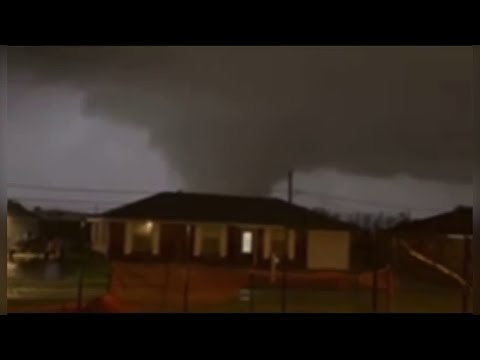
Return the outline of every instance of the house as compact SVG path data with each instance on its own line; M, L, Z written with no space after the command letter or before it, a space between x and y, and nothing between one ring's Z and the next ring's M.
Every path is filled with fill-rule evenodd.
M471 241L473 234L473 207L460 206L448 212L440 214L430 217L401 223L389 230L390 236L398 242L403 242L407 244L415 251L429 259L467 278L471 259ZM408 256L401 256L397 255L397 259L400 263L399 265L404 273L409 273L417 277L424 277L430 280L437 276L438 272L431 271L427 274L426 267L422 271L420 262ZM405 253L396 251L400 255Z
M44 209L36 208L35 213L39 221L39 232L45 239L61 239L64 246L73 251L80 249L82 244L90 242L90 230L84 228L88 215L89 214L84 213L68 211L56 209Z
M34 237L38 236L39 230L39 222L35 214L27 209L18 202L12 200L8 200L7 205L7 245L9 249L11 247L20 240L25 239L27 236Z
M473 233L473 208L466 206L459 206L451 211L426 218L410 221L406 221L399 224L392 229L396 232L405 234L410 233L437 234L448 236L452 238L456 237L471 236Z
M350 251L353 231L351 226L325 214L319 214L302 207L290 204L282 200L271 198L248 197L176 192L164 192L106 212L96 217L90 218L92 234L92 247L96 251L104 254L113 260L147 260L161 262L191 262L214 265L270 267L273 260L281 264L287 262L290 269L327 270L349 271L351 264Z

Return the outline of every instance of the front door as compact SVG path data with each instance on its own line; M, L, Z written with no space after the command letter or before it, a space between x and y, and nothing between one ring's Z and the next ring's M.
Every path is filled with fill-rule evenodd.
M182 261L187 259L188 231L187 225L181 224L162 224L161 229L161 237L160 235L161 243L161 249L160 253L162 258L168 261Z

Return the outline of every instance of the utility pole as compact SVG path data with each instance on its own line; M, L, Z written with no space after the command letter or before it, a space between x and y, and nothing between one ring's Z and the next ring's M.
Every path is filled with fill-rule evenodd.
M293 202L293 172L291 169L288 173L288 201L291 205Z
M281 308L283 313L287 312L286 311L287 301L286 296L287 298L287 278L288 256L288 250L289 236L290 228L285 223L284 247L283 261L282 284L282 289ZM289 169L288 176L288 189L287 198L290 205L293 201L293 171Z

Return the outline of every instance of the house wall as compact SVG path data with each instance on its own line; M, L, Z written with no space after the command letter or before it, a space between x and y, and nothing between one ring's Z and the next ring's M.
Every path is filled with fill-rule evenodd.
M290 229L287 231L284 227L268 226L262 229L263 235L259 240L261 253L259 255L259 266L270 267L271 265L271 258L274 252L272 243L277 241L287 247L285 247L287 257L287 262L290 267L305 267L305 261L304 252L305 246L301 243L306 240L302 237L302 232L297 229ZM278 259L280 264L286 260L282 256ZM287 242L285 245L285 238Z
M307 246L307 268L313 270L327 269L330 270L348 270L350 267L350 246L351 236L348 231L336 231L314 230L308 231Z
M133 235L134 227L146 222L123 221L123 229L107 232L104 221L92 227L93 248L97 251L105 254L110 253L112 257L134 259L156 259L166 261L190 261L215 264L254 266L270 268L274 241L286 242L285 248L287 256L288 265L292 268L327 269L336 269L345 270L349 268L350 232L320 231L312 231L308 232L296 229L285 231L285 228L274 226L249 226L203 223L190 224L182 223L171 223L152 221L151 229L152 233L150 250L136 254ZM217 253L205 255L205 236L218 237L218 246ZM251 252L242 251L243 231L252 232ZM286 259L280 256L280 264Z
M192 241L192 236L193 238L196 231L195 226L191 225L176 223L178 224L166 223L159 223L159 245L160 249L159 254L159 259L164 261L181 262L187 260L187 248L191 249L189 254L193 254L194 248L194 241Z
M33 218L23 217L19 217L7 216L7 243L8 247L13 246L15 242L19 241L23 237L25 233L30 232L34 236L38 236L39 230L39 224L37 219Z
M108 222L104 221L97 221L92 223L90 228L91 234L90 233L91 243L91 247L93 251L102 254L107 255L109 248L109 229Z
M218 260L226 259L228 250L227 246L228 238L228 226L224 224L196 224L193 239L193 258L201 258L204 254L204 242L206 237L214 237L218 239Z

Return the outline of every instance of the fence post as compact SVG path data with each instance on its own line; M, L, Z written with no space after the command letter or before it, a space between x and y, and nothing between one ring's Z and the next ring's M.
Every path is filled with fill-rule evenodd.
M86 224L83 220L80 227L82 243L81 244L81 259L79 273L77 288L77 309L79 312L82 308L83 302L84 275L86 262L87 253Z
M249 286L250 290L249 299L249 309L251 313L255 312L255 302L254 295L255 287L254 274L257 262L258 251L257 251L259 232L257 229L254 233L252 241L252 266L250 270L249 279Z
M189 302L190 280L190 273L191 251L191 238L192 236L191 225L187 225L187 229L186 248L186 267L185 271L186 271L185 277L183 303L183 309L186 314L189 310Z
M390 301L390 308L393 313L395 310L397 293L399 292L400 271L399 267L398 248L398 241L396 237L391 238L391 278Z
M282 313L285 313L287 309L287 293L286 295L287 287L287 278L288 256L288 252L289 232L289 228L285 226L284 247L283 256L282 258L284 263L282 265L282 270L281 299L281 309Z
M392 285L393 287L392 280L392 270L391 265L386 266L385 279L386 283L385 288L385 297L386 301L385 310L387 312L391 312L392 290L393 290Z
M471 249L470 237L464 235L463 268L463 277L466 283L462 290L462 313L469 313L469 299L470 295L471 277L470 275Z
M378 271L376 267L373 269L372 276L373 276L372 283L372 311L374 312L378 312Z
M372 268L372 285L371 289L372 311L374 312L378 312L378 291L379 259L377 246L378 246L375 229L372 229L370 233L372 247L371 245L371 256L370 256Z

